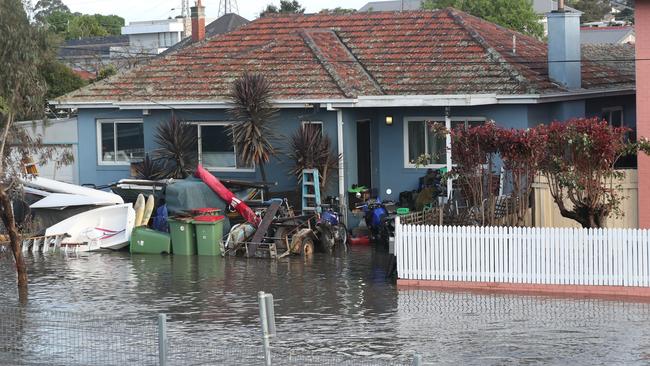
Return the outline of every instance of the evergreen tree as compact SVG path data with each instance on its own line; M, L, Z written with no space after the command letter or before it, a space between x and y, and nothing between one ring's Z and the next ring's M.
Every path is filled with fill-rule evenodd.
M105 36L109 34L106 29L102 26L94 16L90 15L81 15L72 18L69 23L65 36L66 39L75 39L100 36Z
M86 82L70 68L64 64L53 58L52 58L40 68L40 72L48 87L46 96L47 100L53 99L85 86Z
M4 234L8 235L12 252L14 257L20 299L24 302L27 298L27 270L24 259L20 234L13 211L12 200L21 170L21 159L29 157L31 152L25 137L13 122L18 118L42 117L44 110L44 99L46 92L46 84L40 72L44 60L48 57L49 45L47 38L41 31L31 25L20 0L1 0L0 5L0 64L0 125L0 217Z
M534 11L530 0L425 0L423 3L423 9L440 9L448 7L452 7L478 17L511 29L517 31L540 38L543 37L543 25L539 22L540 18Z
M34 7L34 16L37 21L42 22L50 15L55 12L71 13L69 9L61 0L39 0Z
M272 4L268 4L265 10L261 12L260 17L262 17L268 14L276 13L289 14L293 13L298 14L302 14L305 10L297 0L280 0L280 8Z

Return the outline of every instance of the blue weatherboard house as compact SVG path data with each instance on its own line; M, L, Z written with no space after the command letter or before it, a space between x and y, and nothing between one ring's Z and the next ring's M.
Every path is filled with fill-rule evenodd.
M338 15L329 14L265 16L227 34L201 40L140 67L88 86L54 101L60 108L78 108L79 162L79 183L107 184L129 176L129 163L156 149L153 136L158 125L170 119L172 115L197 125L200 162L220 178L260 180L259 169L241 165L228 134L229 122L227 92L233 81L245 71L261 73L272 83L279 114L274 123L279 133L287 137L300 128L317 128L329 136L343 158L329 194L342 195L354 184L363 184L384 193L389 187L393 193L388 198L397 200L399 192L414 189L427 168L451 167L455 158L446 154L446 141L429 132L426 121L437 121L449 127L480 124L490 119L505 127L522 128L574 117L602 116L615 125L635 127L634 47L624 45L592 45L580 48L579 12L550 12L548 44L450 8L434 11L379 12ZM298 180L287 173L291 163L285 156L289 143L284 138L277 147L282 153L267 168L269 180L279 182L274 191L296 190ZM414 162L426 153L434 157L423 166Z

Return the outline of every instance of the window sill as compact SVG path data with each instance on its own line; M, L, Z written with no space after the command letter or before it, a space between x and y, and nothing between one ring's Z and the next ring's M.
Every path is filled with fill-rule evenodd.
M227 168L211 167L207 167L206 165L205 169L211 172L221 172L242 173L255 173L257 169L251 168L253 169L235 168Z
M131 162L108 162L100 161L99 163L98 161L98 166L103 167L127 167L131 165Z
M403 167L406 169L415 169L419 170L428 169L438 169L445 168L448 166L445 164L434 164L417 166L414 164L407 164Z

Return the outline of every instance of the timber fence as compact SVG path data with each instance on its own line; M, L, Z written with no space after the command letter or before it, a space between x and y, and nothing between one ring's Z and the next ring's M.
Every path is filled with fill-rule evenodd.
M411 225L403 225L398 217L395 235L395 251L399 279L416 280L571 285L590 285L650 287L650 231L633 229L538 228Z

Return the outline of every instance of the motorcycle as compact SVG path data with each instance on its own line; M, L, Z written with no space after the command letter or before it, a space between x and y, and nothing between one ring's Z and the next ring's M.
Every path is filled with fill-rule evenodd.
M348 236L347 229L342 222L342 215L339 211L334 209L335 204L322 204L321 207L323 211L319 216L319 218L316 224L317 235L324 250L329 251L333 250L337 245L341 245L345 248L347 248L347 242Z
M387 244L390 238L394 233L395 228L394 223L396 215L396 206L394 202L390 201L382 201L378 198L369 200L364 204L356 207L362 209L365 214L364 219L373 240L380 243ZM391 193L391 189L387 189L387 195Z

